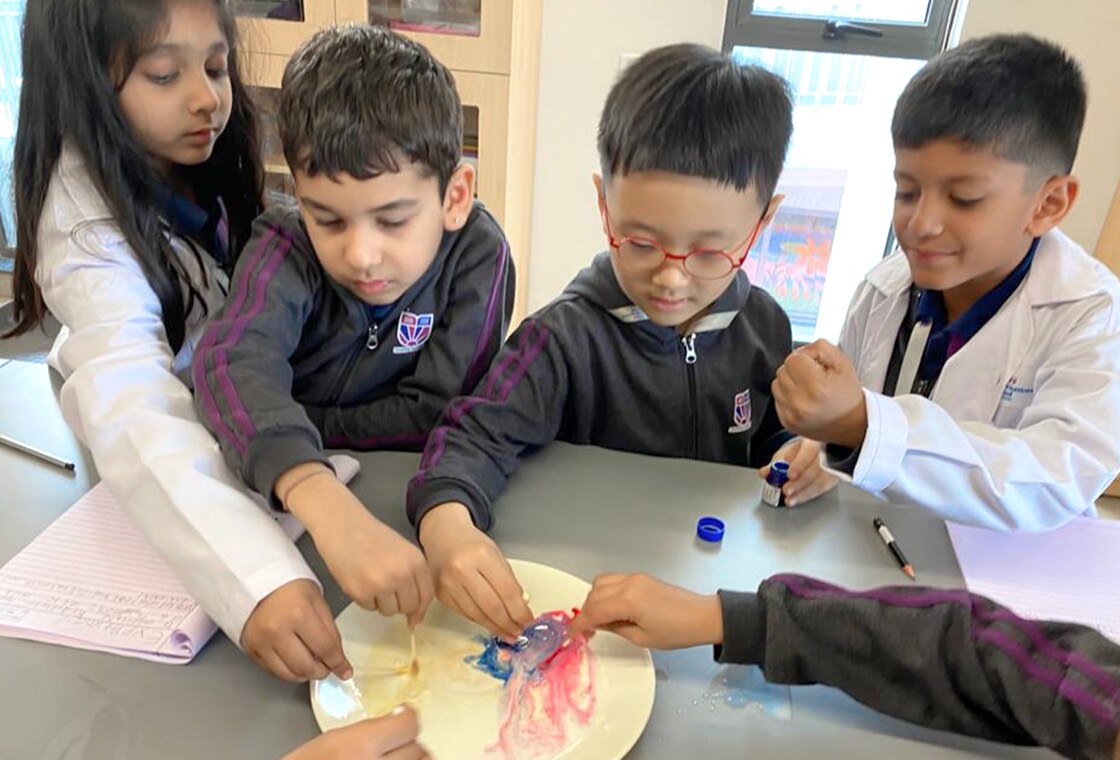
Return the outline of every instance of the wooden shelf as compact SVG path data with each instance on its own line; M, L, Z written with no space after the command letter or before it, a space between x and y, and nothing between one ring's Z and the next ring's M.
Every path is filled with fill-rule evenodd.
M477 156L464 156L478 169L477 195L501 223L508 237L517 272L517 290L513 324L517 324L526 313L537 110L537 97L542 0L481 0L478 36L397 30L402 34L422 43L453 72L464 108L477 109ZM256 87L279 88L287 60L303 41L320 29L334 23L368 21L367 0L304 0L304 21L293 21L253 18L238 19L245 51L246 82ZM273 155L266 157L266 171L273 176L288 172Z

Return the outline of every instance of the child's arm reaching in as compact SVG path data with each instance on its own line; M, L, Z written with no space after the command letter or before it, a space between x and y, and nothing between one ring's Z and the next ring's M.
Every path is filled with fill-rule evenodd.
M1016 427L1002 428L987 420L956 420L950 410L916 393L890 397L864 389L850 359L838 348L822 340L794 352L778 371L772 389L783 424L792 432L856 451L842 466L858 487L891 500L917 504L945 519L996 529L1050 530L1085 512L1120 468L1120 456L1114 431L1120 426L1120 411L1108 390L1116 376L1107 366L1120 349L1120 337L1108 326L1106 314L1094 313L1077 323L1034 376L1033 396Z
M434 596L430 573L420 550L393 530L372 516L352 492L335 478L330 469L316 462L295 466L280 476L276 488L277 499L307 528L332 575L347 596L361 606L388 615L406 614L410 627L416 627Z
M419 725L416 713L410 708L402 706L387 715L363 720L348 726L327 731L288 754L282 760L427 760L431 757L418 741Z
M639 645L669 649L713 643L720 662L760 665L768 681L793 684L820 683L838 688L874 709L925 726L1005 742L1046 746L1067 756L1107 760L1114 756L1120 730L1120 647L1089 628L1067 623L1026 621L991 601L964 592L906 586L855 593L803 576L777 575L762 583L756 595L725 591L707 597L665 584L646 575L598 577L571 631L610 630Z
M448 502L431 509L420 524L419 539L425 550L432 573L439 581L440 599L446 606L507 640L513 640L532 622L533 616L524 598L524 592L513 573L508 561L492 539L476 527L466 506L455 502Z

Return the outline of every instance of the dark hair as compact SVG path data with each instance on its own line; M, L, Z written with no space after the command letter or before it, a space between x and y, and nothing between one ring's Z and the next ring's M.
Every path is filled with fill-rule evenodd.
M936 139L957 140L971 147L992 149L999 157L1028 165L1047 175L1070 173L1075 159L1086 110L1086 88L1080 67L1064 50L1052 43L1025 34L988 36L971 40L930 60L910 81L897 102L892 122L892 136L896 148L918 148Z
M37 234L48 190L64 143L81 156L159 301L169 344L176 353L184 341L187 316L195 303L206 309L204 299L168 240L160 199L166 195L165 184L143 146L136 139L118 103L118 92L140 57L166 26L168 0L37 0L27 5L22 34L23 78L13 164L16 220L16 263L14 281L15 326L7 335L23 334L41 321L47 311L34 276L38 257ZM229 44L228 70L232 88L231 115L209 159L201 165L182 168L183 176L200 197L221 198L229 215L230 251L236 253L248 239L252 221L260 211L263 176L257 145L256 111L241 82L235 20L225 0L212 0L221 28Z
M792 100L788 84L782 78L754 65L743 65L710 48L693 44L677 44L650 51L631 64L614 84L606 100L599 125L598 146L603 176L649 171L662 171L714 180L742 191L753 183L763 204L772 197L783 165L792 131Z
M438 177L441 196L460 161L462 140L462 109L452 74L421 45L383 27L353 24L324 29L305 42L288 62L283 76L278 113L278 125L284 155L292 171L301 170L310 175L346 173L358 179L368 179L384 173L399 171L402 160L412 161Z

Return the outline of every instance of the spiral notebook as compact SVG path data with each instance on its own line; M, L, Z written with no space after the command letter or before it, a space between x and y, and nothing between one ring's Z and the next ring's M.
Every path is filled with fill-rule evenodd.
M204 612L141 533L103 482L88 492L0 569L0 635L175 664L189 663L218 629L215 622ZM347 456L330 457L340 480L348 483L360 469L357 460ZM294 540L303 532L303 525L287 514L278 521L288 536Z

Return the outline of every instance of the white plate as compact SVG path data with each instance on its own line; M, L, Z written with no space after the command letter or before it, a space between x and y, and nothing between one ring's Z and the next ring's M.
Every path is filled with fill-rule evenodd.
M407 675L393 675L410 662L410 635L402 617L386 618L351 603L337 618L346 653L356 670L354 679L361 694L334 678L311 683L311 706L322 730L348 725L364 717L387 713L411 691L420 698L410 700L421 716L421 739L436 760L496 760L503 753L486 750L497 743L504 695L502 683L464 663L463 657L483 651L478 638L487 632L435 602L416 633L421 675L414 683ZM652 709L655 687L654 670L649 652L608 633L598 633L589 646L594 655L596 708L587 727L572 732L575 741L557 754L524 753L516 757L559 758L566 760L617 760L624 757L642 733ZM557 569L525 561L511 560L511 567L529 596L535 614L581 606L590 588L587 582Z

